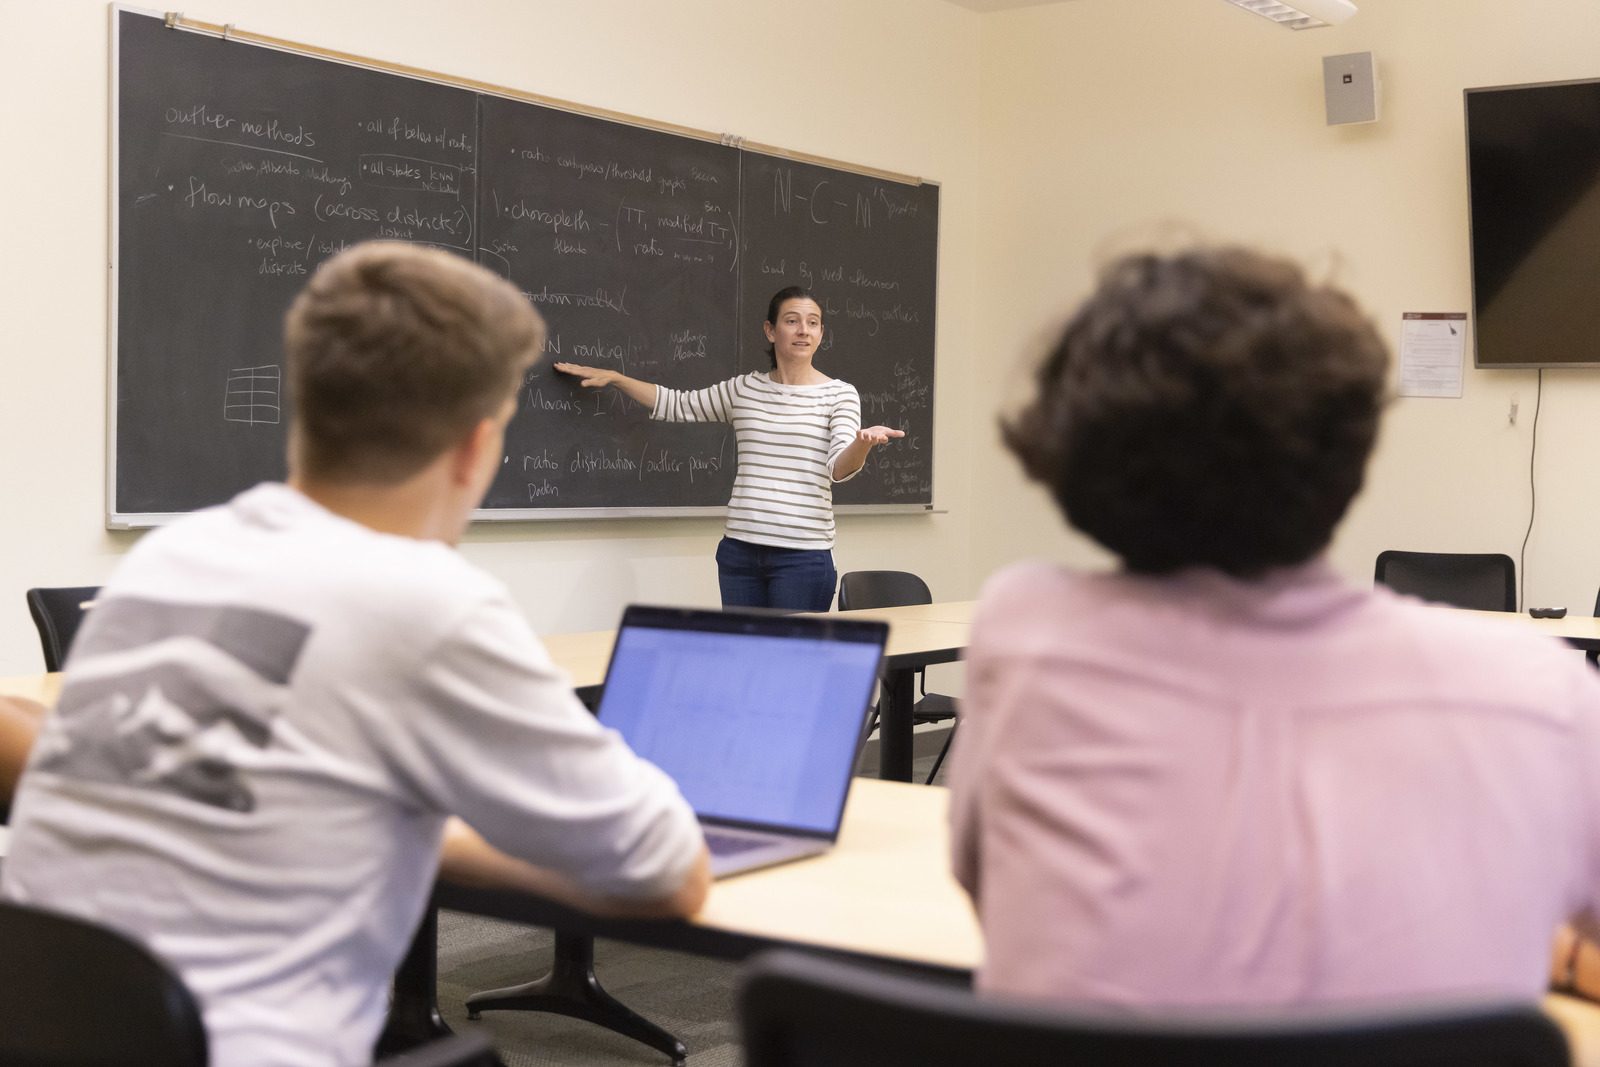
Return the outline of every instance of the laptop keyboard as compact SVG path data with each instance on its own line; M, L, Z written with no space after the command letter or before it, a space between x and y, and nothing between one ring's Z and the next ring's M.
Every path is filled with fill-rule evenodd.
M709 832L704 832L703 836L711 853L717 856L732 856L771 844L769 840Z

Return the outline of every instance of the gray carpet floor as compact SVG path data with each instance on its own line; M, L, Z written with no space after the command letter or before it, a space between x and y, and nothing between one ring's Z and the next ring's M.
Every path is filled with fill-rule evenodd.
M489 1037L508 1067L636 1067L668 1064L666 1055L589 1023L544 1013L513 1011L484 1012L478 1022L467 1021L464 1000L474 992L524 983L549 971L553 939L547 930L445 911L440 915L438 1002L447 1022L459 1033L481 1028ZM596 973L603 987L632 1009L671 1032L688 1047L688 1067L739 1067L743 1064L734 1010L739 964L599 939L596 943ZM925 780L948 731L937 728L916 734L916 781ZM877 760L875 742L869 742L860 773L874 777ZM942 767L936 782L942 784L945 771Z
M554 1065L594 1065L598 1067L631 1067L668 1064L666 1055L587 1022L539 1012L485 1011L477 1022L467 1021L464 1002L471 993L530 981L549 970L552 938L547 930L445 911L440 914L438 1001L448 1024L459 1033L482 1028L509 1067L550 1067ZM691 1067L737 1067L742 1063L733 1008L739 968L737 964L603 940L596 940L596 973L605 989L639 1013L674 1034L688 1049Z

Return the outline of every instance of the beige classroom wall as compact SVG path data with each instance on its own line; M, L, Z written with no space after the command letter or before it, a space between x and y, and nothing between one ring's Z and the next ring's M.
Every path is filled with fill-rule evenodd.
M813 0L802 6L776 0L350 0L202 0L183 9L188 17L350 52L942 181L935 497L944 514L908 517L843 517L836 557L840 569L903 568L923 573L940 599L970 592L971 441L975 308L979 15L936 0ZM42 662L22 594L31 585L100 584L139 535L103 529L108 249L108 13L99 0L0 1L0 203L6 204L0 262L0 382L0 676L38 671ZM506 581L541 633L609 628L627 601L716 604L714 549L721 527L713 519L481 525L470 531L463 552Z
M1394 346L1403 311L1469 311L1468 229L1462 91L1466 87L1600 77L1600 5L1590 0L1356 0L1360 13L1341 27L1294 32L1218 0L1075 0L985 16L982 23L981 153L984 163L979 229L979 308L975 412L1002 410L1021 393L1018 369L1090 284L1094 264L1112 251L1147 245L1186 231L1286 252L1351 289ZM1529 516L1528 471L1536 377L1532 371L1473 371L1469 354L1463 399L1396 399L1389 414L1367 484L1333 545L1332 559L1351 578L1370 582L1375 554L1386 548L1518 553ZM1600 371L1549 371L1545 375L1538 455L1538 519L1527 547L1527 601L1591 613L1600 579ZM1102 564L1104 556L1063 530L1044 497L1023 482L1000 451L991 425L975 426L974 530L973 581L1020 555L1045 555L1086 565ZM1379 123L1328 128L1323 111L1321 56L1375 51L1383 92ZM1512 399L1520 401L1519 422L1507 421Z

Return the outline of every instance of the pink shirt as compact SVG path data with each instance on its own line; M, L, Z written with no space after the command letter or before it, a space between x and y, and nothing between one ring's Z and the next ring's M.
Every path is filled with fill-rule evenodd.
M1379 591L1350 588L1320 561L1250 584L1202 570L1167 578L1080 574L1038 563L1010 567L987 583L972 636L967 695L951 768L954 870L977 904L988 950L979 988L1022 995L1145 1005L1231 1005L1480 994L1533 998L1545 988L1552 931L1563 920L1594 908L1600 883L1600 682L1579 653L1512 621L1487 621Z

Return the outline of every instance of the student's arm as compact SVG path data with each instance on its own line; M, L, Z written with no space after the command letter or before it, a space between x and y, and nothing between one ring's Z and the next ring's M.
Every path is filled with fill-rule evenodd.
M369 731L397 779L426 809L460 816L493 850L561 876L580 895L564 897L563 886L458 843L471 840L455 834L450 870L464 876L515 873L586 908L649 914L699 905L702 892L696 870L705 860L698 821L672 781L660 769L637 757L614 731L604 730L573 694L569 677L555 666L508 595L492 595L468 612L421 662L409 682L404 715L387 708Z
M581 377L581 386L588 388L597 388L614 384L632 399L648 408L654 409L657 398L657 385L628 377L616 371L561 362L557 362L553 365L557 371Z
M34 739L47 712L44 706L21 698L0 696L0 809L8 805L27 760Z
M1600 674L1585 666L1575 673L1573 757L1576 765L1571 776L1580 789L1587 838L1579 846L1586 861L1582 866L1588 890L1588 902L1558 931L1552 952L1551 979L1553 989L1600 1001L1600 787L1590 769L1600 757Z
M682 884L674 891L663 896L638 899L596 896L560 873L522 861L496 850L461 820L453 817L446 826L439 873L442 880L470 886L513 889L536 894L576 909L609 918L680 918L699 912L711 885L709 854L704 848Z
M1558 931L1552 948L1550 986L1552 990L1593 1000L1600 1000L1600 946L1569 923Z

